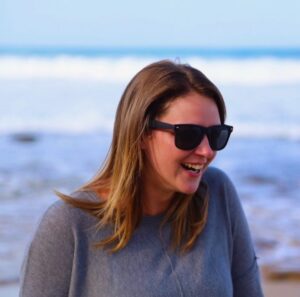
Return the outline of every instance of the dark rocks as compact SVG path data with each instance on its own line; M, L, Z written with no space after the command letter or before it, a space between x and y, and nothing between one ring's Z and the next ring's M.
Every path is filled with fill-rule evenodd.
M17 142L24 143L32 143L36 142L39 138L40 137L36 134L32 133L28 133L24 132L25 133L18 133L14 134L11 136L12 140Z

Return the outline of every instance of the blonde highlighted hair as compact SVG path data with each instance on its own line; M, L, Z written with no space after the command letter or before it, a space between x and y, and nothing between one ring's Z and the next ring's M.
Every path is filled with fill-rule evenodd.
M142 186L141 179L143 172L145 156L141 147L142 138L149 130L149 122L159 115L163 114L168 107L169 102L192 91L211 98L217 105L220 117L221 123L225 122L226 112L223 97L215 85L200 71L188 65L165 60L150 64L136 74L125 89L118 106L116 114L111 147L100 171L92 180L81 188L82 191L92 191L96 193L107 193L106 199L97 203L75 199L61 193L57 194L68 203L87 211L99 219L98 228L108 225L114 226L112 234L97 244L97 246L107 248L112 252L117 252L127 245L140 222L143 215L141 198ZM172 247L183 252L190 250L193 246L197 238L204 228L207 220L208 210L208 193L205 184L201 182L198 190L193 196L180 193L175 194L169 208L166 212L163 223L170 222L172 230Z

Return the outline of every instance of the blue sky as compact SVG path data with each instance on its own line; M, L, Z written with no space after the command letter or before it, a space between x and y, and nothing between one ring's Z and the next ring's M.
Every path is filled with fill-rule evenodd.
M67 46L110 47L246 47L300 47L300 20L299 16L300 6L300 0L273 1L269 0L228 0L224 1L176 0L152 0L148 1L136 0L117 1L89 0L0 0L0 46Z

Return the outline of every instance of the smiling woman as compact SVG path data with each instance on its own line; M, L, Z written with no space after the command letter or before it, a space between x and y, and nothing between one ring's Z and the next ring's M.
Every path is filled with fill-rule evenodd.
M38 227L23 266L20 296L27 297L43 296L100 297L164 296L258 297L262 296L256 259L247 223L234 187L228 177L219 169L208 167L218 151L225 148L233 128L225 124L226 113L224 100L216 86L202 73L191 66L164 61L160 61L149 65L136 74L124 91L117 110L111 147L108 156L99 173L79 190L69 196L58 193L62 199L49 208Z
M175 140L173 133L166 133L166 130L158 129L157 128L146 135L143 141L143 147L145 154L145 165L143 177L145 185L143 199L147 205L153 205L153 209L147 211L153 214L162 211L167 208L175 193L194 194L198 189L203 173L217 153L211 147L206 136L202 133L202 140L199 136L193 147L187 146L188 149L182 149L183 145L195 140L195 135L185 129L184 133L191 137L178 141L180 134L181 122L185 125L194 124L210 127L220 124L220 118L217 106L212 99L194 92L191 92L183 96L178 97L168 104L166 111L158 118L161 121L175 124ZM160 206L159 201L163 201L167 204L160 210L155 208ZM181 144L179 149L177 144Z

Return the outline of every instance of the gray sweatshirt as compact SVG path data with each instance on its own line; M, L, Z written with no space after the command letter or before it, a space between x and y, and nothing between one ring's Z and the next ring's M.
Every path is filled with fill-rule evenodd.
M169 249L170 226L166 225L159 234L159 228L163 215L145 216L127 246L116 254L110 254L102 249L95 249L93 244L106 237L111 231L109 227L96 231L95 226L97 219L89 214L62 201L58 201L49 208L43 217L32 240L22 268L20 296L25 297L166 297L259 297L263 296L260 284L259 275L256 258L247 223L234 187L226 175L221 171L215 168L209 168L205 174L204 178L208 185L210 195L208 221L203 233L199 236L193 249L186 254L181 255ZM74 196L90 200L98 199L94 192L77 192Z

